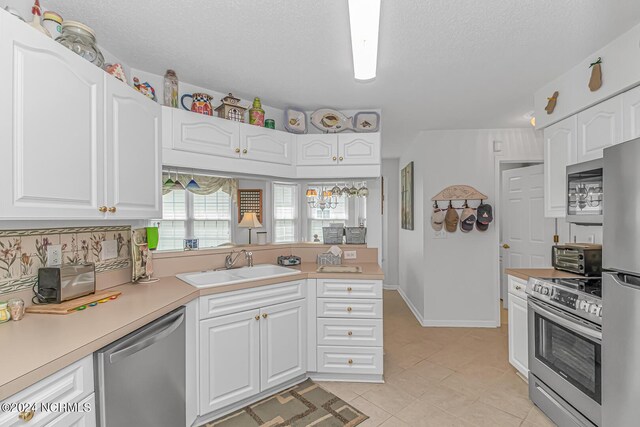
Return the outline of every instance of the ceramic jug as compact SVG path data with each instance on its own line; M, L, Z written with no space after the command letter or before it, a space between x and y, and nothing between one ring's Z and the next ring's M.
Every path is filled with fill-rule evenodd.
M181 103L183 108L191 111L206 115L213 116L213 108L211 102L213 97L205 93L194 93L192 94L184 94L181 98ZM184 98L192 98L191 107L187 108L184 103Z

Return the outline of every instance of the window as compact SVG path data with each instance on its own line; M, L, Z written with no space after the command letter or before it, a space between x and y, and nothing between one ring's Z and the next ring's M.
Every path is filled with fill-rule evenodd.
M190 237L198 238L200 248L215 247L231 241L232 200L230 196L221 190L208 195L197 195L185 190L175 190L163 196L163 218L160 222L158 250L183 250L183 239Z
M321 242L323 238L323 227L327 227L331 224L341 224L345 226L348 225L349 215L349 200L346 196L342 195L337 198L338 203L337 207L332 209L326 208L323 210L316 208L308 207L308 217L309 221L308 232L308 239L311 241L315 240L313 236L317 234ZM323 187L318 186L309 186L308 189L315 189L318 194L322 194ZM333 184L328 187L331 188Z
M284 184L274 183L273 188L273 202L274 210L273 214L274 224L273 228L274 232L274 243L282 243L295 242L297 237L298 215L298 211L297 207L298 203L298 186L295 184Z

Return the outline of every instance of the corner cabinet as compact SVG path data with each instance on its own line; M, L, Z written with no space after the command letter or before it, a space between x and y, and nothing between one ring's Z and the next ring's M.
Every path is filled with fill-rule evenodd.
M0 189L0 219L67 219L152 218L161 216L160 193L160 105L150 105L149 100L59 44L3 12L0 17L0 114L3 118L0 127L0 178L5 184Z
M622 124L623 118L623 96L617 96L600 103L577 114L578 129L577 150L577 163L598 159L603 157L603 149L609 146L623 142L623 128Z
M567 183L566 182L566 166L577 162L577 116L572 116L545 129L544 134L544 193L545 217L565 217L566 213Z

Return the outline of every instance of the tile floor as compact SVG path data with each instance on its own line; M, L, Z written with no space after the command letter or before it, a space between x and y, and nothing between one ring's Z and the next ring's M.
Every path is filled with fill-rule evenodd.
M518 377L508 361L506 310L503 314L503 327L496 329L462 328L422 328L396 291L384 291L384 312L385 384L319 382L323 387L352 404L370 417L360 427L406 427L500 427L504 426L543 427L555 425L529 401L526 383Z

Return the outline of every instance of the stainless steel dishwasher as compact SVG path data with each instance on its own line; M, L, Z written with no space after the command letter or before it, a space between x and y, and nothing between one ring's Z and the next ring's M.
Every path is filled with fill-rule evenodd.
M185 389L185 308L181 307L98 351L94 355L97 389L98 426L103 427L144 426L165 427L184 426L186 422Z

